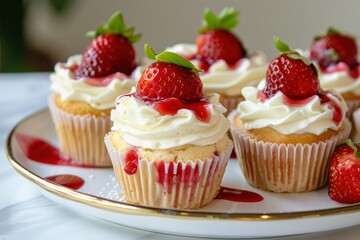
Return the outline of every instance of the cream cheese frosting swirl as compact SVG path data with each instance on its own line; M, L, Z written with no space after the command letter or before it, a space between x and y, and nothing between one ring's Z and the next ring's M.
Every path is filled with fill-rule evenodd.
M230 66L223 60L219 60L212 64L208 70L208 71L201 73L201 79L206 93L210 93L215 92L220 94L224 94L228 96L238 96L240 93L242 88L246 86L256 86L265 76L268 65L267 58L263 52L258 51L253 53L249 58L243 58L234 66ZM195 59L191 59L191 57L195 56L197 52L196 45L192 44L178 44L166 49L167 51L171 51L179 54L188 59L190 58L192 63L198 68L200 67L200 61Z
M143 102L132 95L128 95L120 96L116 101L116 108L111 111L111 119L113 122L112 131L118 131L125 141L131 145L140 146L144 148L157 149L168 149L183 146L189 144L203 146L215 143L225 135L229 128L229 121L225 118L223 114L226 110L219 102L219 95L213 94L208 97L209 104L207 106L210 116L209 121L205 122L200 120L196 117L195 113L187 109L179 109L175 115L162 115L149 104Z
M108 85L104 86L96 86L89 84L85 78L74 79L74 73L69 68L74 65L80 65L82 55L75 55L70 57L69 57L66 63L57 63L55 66L55 72L50 75L51 84L50 89L54 92L60 95L63 101L71 100L74 101L79 101L87 103L92 107L99 110L109 109L115 107L114 100L121 94L130 92L132 87L137 83L131 76L124 79L122 78L126 75L121 74L121 79L115 74Z
M263 102L258 99L258 94L260 90L254 87L246 87L241 91L246 100L239 103L237 110L243 123L244 129L255 129L269 127L277 131L282 134L297 134L310 133L319 135L329 129L338 130L340 127L345 117L347 109L346 103L342 97L334 91L327 92L326 97L328 98L341 109L341 121L337 124L333 119L334 109L329 102L321 104L321 100L319 96L315 95L307 99L306 103L299 105L284 104L285 100L285 96L280 91L270 98L267 99Z

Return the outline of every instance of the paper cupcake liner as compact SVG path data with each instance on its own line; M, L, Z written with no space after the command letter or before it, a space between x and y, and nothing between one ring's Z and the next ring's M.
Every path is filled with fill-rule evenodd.
M346 115L350 121L353 117L353 112L359 108L360 108L360 99L357 99L353 100L345 100L347 104L348 108L347 115Z
M350 134L350 138L352 139L356 139L358 134L359 133L357 128L356 125L357 124L354 116L355 111L360 108L360 100L355 99L353 100L345 100L347 104L348 108L348 111L346 115L348 117L352 124L352 129ZM358 119L357 121L359 121Z
M253 186L264 190L276 192L289 192L293 193L311 191L320 188L326 184L328 180L328 170L330 158L337 144L342 143L347 140L351 127L349 120L345 119L346 128L337 135L326 141L322 142L301 145L301 144L292 145L278 144L260 141L251 138L245 133L241 132L234 126L231 127L235 148L241 167L247 181Z
M59 148L62 154L81 164L103 167L111 167L111 162L103 140L106 133L110 131L111 124L109 116L100 116L100 117L88 115L76 115L68 113L58 108L54 102L54 97L52 94L48 99L48 104L55 126L59 142Z
M212 159L179 161L177 163L171 162L166 162L154 160L150 161L139 158L136 173L130 175L123 170L125 166L124 153L115 149L107 135L105 141L113 165L114 171L124 197L127 202L148 206L167 208L197 209L209 203L217 196L224 172L232 150L232 145L228 147L225 151L213 156Z
M238 106L239 102L243 101L245 99L241 96L236 96L232 97L221 95L220 101L221 103L227 110L226 114L228 115L230 113L234 110L237 109L237 104Z

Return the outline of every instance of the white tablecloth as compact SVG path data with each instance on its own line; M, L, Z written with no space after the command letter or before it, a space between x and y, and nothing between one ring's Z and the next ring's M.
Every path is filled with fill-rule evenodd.
M49 86L48 73L34 73L30 74L0 74L0 139L2 144L0 146L0 240L11 239L38 239L43 240L85 239L89 240L108 239L161 239L178 240L195 239L193 238L166 235L137 230L81 215L73 212L62 206L55 203L41 195L37 188L30 182L16 172L7 161L4 151L4 144L7 134L18 121L30 114L42 108L46 107L46 98L49 92ZM342 239L360 240L360 226L334 231L319 233L285 237L272 239L292 240L315 239L331 239L335 240Z

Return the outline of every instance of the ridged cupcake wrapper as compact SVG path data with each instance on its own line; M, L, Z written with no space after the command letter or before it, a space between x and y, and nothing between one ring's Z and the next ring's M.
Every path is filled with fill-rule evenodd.
M109 116L100 117L88 115L76 115L65 112L56 106L54 102L54 94L48 97L48 104L55 126L59 142L59 147L62 154L81 164L102 167L111 167L111 162L103 140L106 133L110 131L111 124Z
M330 158L335 148L339 143L343 143L348 137L351 127L350 122L345 118L346 128L338 135L324 142L300 145L301 144L293 145L277 144L260 141L250 138L246 133L240 132L235 126L231 127L235 148L241 167L247 181L253 186L264 190L276 192L289 192L293 193L311 191L320 188L326 184L328 180L328 168Z
M233 111L233 110L237 108L238 103L244 100L245 99L241 96L232 97L228 96L221 95L221 96L220 100L222 105L227 109L226 115L227 115Z
M131 175L127 174L124 169L125 166L124 153L115 149L107 135L105 141L107 147L111 158L115 174L121 189L122 194L127 202L141 205L166 208L171 208L194 209L202 207L209 203L217 196L224 172L232 150L232 145L217 156L215 154L212 159L179 161L177 163L171 162L164 163L163 161L139 159L136 173Z

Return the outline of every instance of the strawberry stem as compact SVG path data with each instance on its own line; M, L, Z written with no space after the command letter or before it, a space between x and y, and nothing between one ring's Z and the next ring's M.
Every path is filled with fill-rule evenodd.
M113 14L110 18L106 24L103 24L99 26L96 30L97 31L91 31L87 32L86 36L92 39L93 39L100 35L112 34L116 34L121 35L127 39L130 43L134 43L138 41L141 37L141 34L134 34L134 28L127 28L121 12L119 11Z
M145 53L149 58L157 61L158 62L164 62L173 64L187 68L196 72L197 73L201 72L203 70L198 69L189 61L185 59L179 55L173 52L165 51L159 54L158 54L153 50L149 44L144 44L144 49Z
M348 139L346 142L347 145L354 150L354 154L356 158L360 158L360 152L357 148L355 144L353 143L351 139Z
M310 60L306 58L296 51L292 50L288 45L279 38L275 36L274 37L274 43L277 48L281 53L286 55L294 59L298 59L304 62L304 63L309 66L313 63ZM316 70L315 66L314 67Z
M231 7L225 7L217 16L211 11L209 9L205 9L203 16L203 26L199 31L199 33L203 33L208 31L211 30L220 29L224 29L228 31L230 31L237 26L238 22L238 11Z

